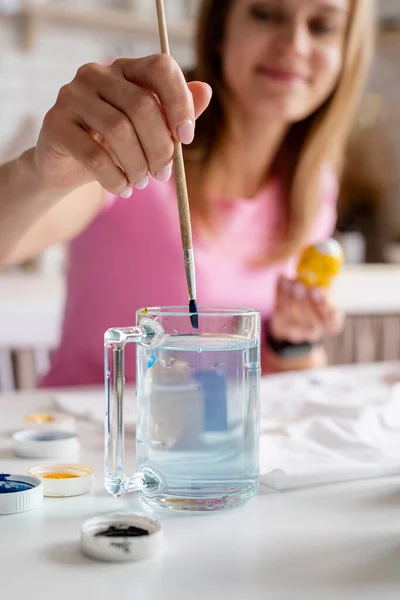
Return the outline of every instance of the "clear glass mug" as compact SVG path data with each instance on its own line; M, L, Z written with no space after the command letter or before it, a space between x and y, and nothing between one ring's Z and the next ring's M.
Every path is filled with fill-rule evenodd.
M137 311L136 327L109 329L105 335L105 379L106 399L105 444L106 451L105 486L112 495L119 496L131 491L140 491L147 503L155 507L194 511L211 511L239 505L257 493L259 470L259 402L260 358L260 314L256 310L227 308L200 308L199 313L199 329L192 329L188 309L184 307L147 308ZM124 472L124 427L123 423L124 377L124 348L130 342L136 342L136 385L137 407L136 434L136 473L130 476Z

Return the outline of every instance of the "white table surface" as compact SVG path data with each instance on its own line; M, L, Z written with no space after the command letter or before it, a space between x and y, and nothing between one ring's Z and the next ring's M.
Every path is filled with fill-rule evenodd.
M45 600L79 600L90 597L100 600L212 600L216 599L273 600L315 599L322 600L398 600L400 593L400 478L380 479L285 492L262 493L243 507L226 513L195 516L165 513L159 515L165 534L164 550L159 556L143 563L114 564L98 563L83 556L79 548L79 526L88 517L113 511L143 509L139 499L132 495L120 500L112 498L103 490L103 433L101 427L79 420L78 428L83 448L81 461L93 465L97 471L95 494L65 499L45 498L40 508L20 514L0 517L0 597L15 600L30 598ZM21 426L24 417L32 411L47 410L52 406L51 393L29 393L0 396L0 472L26 473L37 461L14 458L11 450L10 434ZM129 452L133 453L133 439L128 442Z

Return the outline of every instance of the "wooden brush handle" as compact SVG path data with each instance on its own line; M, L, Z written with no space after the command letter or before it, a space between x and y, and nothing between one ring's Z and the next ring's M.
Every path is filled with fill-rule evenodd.
M190 249L193 247L192 236L191 222L187 187L183 154L181 143L175 141L174 144L175 148L174 155L174 164L175 180L180 224L182 243L183 249Z
M174 140L174 164L175 180L177 196L182 243L183 249L191 249L193 246L190 213L186 179L182 147L180 142ZM162 53L170 55L168 35L163 0L156 0L156 4L161 48Z
M161 46L161 52L165 54L170 55L170 51L169 44L167 26L164 5L163 0L156 0L156 5L158 21L160 42Z

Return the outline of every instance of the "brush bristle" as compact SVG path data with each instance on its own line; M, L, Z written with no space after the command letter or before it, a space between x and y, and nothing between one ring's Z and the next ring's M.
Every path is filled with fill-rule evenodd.
M199 326L198 321L198 310L197 305L195 300L190 300L189 304L189 308L191 324L194 329L198 329Z

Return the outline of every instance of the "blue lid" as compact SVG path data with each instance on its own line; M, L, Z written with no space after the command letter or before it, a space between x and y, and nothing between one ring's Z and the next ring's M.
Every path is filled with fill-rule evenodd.
M41 503L43 499L43 485L40 479L32 476L2 473L0 476L0 515L5 515L17 513L32 509L38 507Z

